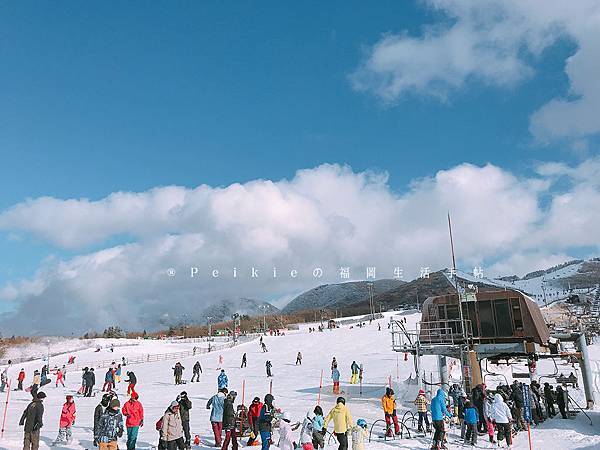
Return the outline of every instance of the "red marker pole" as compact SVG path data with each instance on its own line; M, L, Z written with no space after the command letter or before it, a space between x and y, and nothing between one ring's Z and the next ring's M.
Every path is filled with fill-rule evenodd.
M2 427L0 433L0 438L3 438L3 434L4 434L7 412L9 401L11 388L11 384L10 380L8 380L7 387L8 388L7 392L3 417Z
M528 422L528 432L529 448L531 450L533 450L531 436L530 425Z
M321 391L322 391L323 383L323 369L321 370L320 379L319 390L317 404L320 405Z

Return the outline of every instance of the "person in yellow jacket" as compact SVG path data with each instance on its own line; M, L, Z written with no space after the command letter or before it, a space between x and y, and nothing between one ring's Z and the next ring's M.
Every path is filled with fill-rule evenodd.
M382 397L381 401L384 412L386 424L386 433L388 437L392 437L392 421L394 426L394 431L396 435L400 434L400 429L396 412L396 405L395 396L394 392L392 388L388 387L384 396Z
M353 425L353 420L349 410L345 404L345 399L342 397L338 397L335 407L331 409L328 415L325 417L323 429L325 435L327 426L331 420L333 420L334 426L334 433L339 443L338 450L348 450L348 437L347 435L348 431L352 429Z

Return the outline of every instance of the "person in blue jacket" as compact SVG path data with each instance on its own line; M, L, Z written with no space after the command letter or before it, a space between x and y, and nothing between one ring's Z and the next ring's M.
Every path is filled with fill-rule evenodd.
M272 394L266 394L263 405L260 412L258 424L262 445L261 450L269 450L272 439L272 431L273 425L272 423L275 417L276 408L273 404L274 398Z
M447 448L444 442L445 432L444 417L452 418L452 414L448 410L446 404L446 394L443 389L439 388L436 395L432 400L430 408L433 424L435 431L433 441L432 450L445 449Z
M224 404L225 399L228 392L227 387L219 390L218 393L209 399L206 406L206 409L211 409L210 419L215 441L215 447L220 447L221 445L222 439Z
M222 369L218 377L218 389L220 390L228 387L228 378L226 374L225 375L225 370Z
M477 408L473 404L467 400L464 407L464 421L466 425L465 444L467 444L469 440L472 446L476 445L477 441L477 437L478 433L477 426L479 420L479 416Z

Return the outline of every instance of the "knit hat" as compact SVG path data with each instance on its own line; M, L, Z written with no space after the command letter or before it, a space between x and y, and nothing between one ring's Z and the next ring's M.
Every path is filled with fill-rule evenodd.
M37 399L41 399L46 398L46 394L43 392L38 392L36 396Z
M171 408L179 407L179 403L176 401L172 401L170 405L170 409Z
M109 408L113 409L116 408L120 407L120 401L116 398L112 398L109 404Z
M338 397L336 403L341 403L345 405L345 398L343 397Z
M426 392L422 389L421 388L418 392L419 395L424 395L425 393Z

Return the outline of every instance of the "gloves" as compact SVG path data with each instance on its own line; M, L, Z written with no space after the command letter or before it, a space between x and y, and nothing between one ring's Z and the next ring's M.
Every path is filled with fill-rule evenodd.
M323 427L322 429L323 435L326 435L327 433L327 428Z
M144 423L143 418L140 422L140 427L143 427L144 425Z

